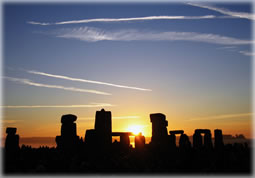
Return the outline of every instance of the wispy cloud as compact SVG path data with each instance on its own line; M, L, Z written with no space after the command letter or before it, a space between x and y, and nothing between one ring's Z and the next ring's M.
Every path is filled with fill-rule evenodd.
M88 19L76 20L57 22L54 23L42 22L28 21L27 23L35 25L40 25L44 26L49 25L55 25L74 24L88 23L95 22L116 22L135 21L139 21L158 20L185 20L204 19L208 19L215 18L215 16L211 15L207 15L203 16L152 16L140 17L122 18L106 18Z
M20 109L29 108L29 109L34 108L87 108L104 107L110 107L114 106L114 105L106 103L90 103L92 104L82 105L12 105L0 106L2 108L16 109Z
M115 119L138 119L142 117L139 116L118 116L114 117L111 118Z
M236 47L238 46L222 46L224 47L220 47L216 49L223 49L228 51L237 52L245 56L255 56L255 53L250 51L238 51L240 50Z
M24 120L0 120L0 123L3 124L12 124L23 121Z
M133 30L133 29L129 30L107 31L96 28L86 27L77 28L60 30L58 35L56 36L61 38L76 39L89 42L95 42L104 40L115 41L135 41L139 40L148 41L190 41L210 43L216 44L227 45L244 45L253 43L252 41L235 38L213 34L207 33L185 32L176 32L172 31L162 32L153 32Z
M33 21L29 21L26 23L34 25L43 25L41 26L52 25L49 23L37 22Z
M240 51L238 52L246 56L255 56L255 53L254 52L244 51Z
M234 49L238 47L236 46L224 46L222 47L217 48L219 49Z
M227 15L238 18L242 18L246 19L255 20L255 15L251 13L243 12L236 12L228 10L229 9L215 7L213 6L201 4L193 3L186 3L189 5L198 7L207 9L215 11L225 15Z
M4 76L3 78L10 81L17 82L19 83L28 85L33 86L39 87L52 88L65 90L70 91L77 92L81 92L97 94L102 95L111 95L110 93L102 92L103 91L91 90L84 89L72 87L67 87L59 85L53 85L38 83L30 81L32 80L26 79L16 78Z
M29 70L25 72L27 72L33 74L45 76L50 77L62 79L73 81L89 83L104 85L115 87L130 89L145 91L151 91L151 89L140 88L131 86L120 85L116 84L103 82L90 80L85 79L75 78L70 77L61 75L56 75L43 72L36 71L32 70Z
M142 117L139 116L114 116L116 117L112 117L112 119L138 119ZM79 117L79 121L90 121L96 119L93 117Z
M253 115L253 113L239 113L235 114L229 114L221 115L209 116L205 117L193 118L186 120L189 121L194 121L209 120L213 120L228 119L242 117L249 117Z

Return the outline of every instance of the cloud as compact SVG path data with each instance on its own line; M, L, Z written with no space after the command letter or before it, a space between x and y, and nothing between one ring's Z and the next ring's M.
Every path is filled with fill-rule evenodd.
M238 47L235 46L224 46L222 47L217 48L219 49L234 49Z
M119 116L115 117L111 117L114 119L138 119L141 117L139 116Z
M12 124L23 121L24 120L0 120L0 123L3 124Z
M205 117L195 118L188 119L187 121L194 121L209 120L213 120L228 119L242 117L249 117L253 115L253 113L239 113L237 114L232 114L218 115Z
M82 122L83 120L85 122L90 121L94 121L96 119L93 117L78 117L78 121Z
M238 18L242 18L246 19L255 20L255 15L250 13L244 12L236 12L228 10L229 9L220 8L212 6L199 4L193 3L186 3L189 5L193 6L207 9L215 11L225 15L227 15Z
M239 52L241 54L245 56L255 56L255 53L254 52L246 51L238 51L237 46L223 46L225 47L220 47L216 49L225 49L229 51Z
M104 18L90 19L76 20L66 21L51 23L37 22L33 21L29 21L27 22L28 24L39 25L44 25L42 26L51 25L55 25L74 24L88 23L95 22L115 22L134 21L138 21L157 20L183 20L202 19L208 19L215 18L215 16L211 15L208 15L204 16L152 16L140 17L122 18Z
M44 23L31 21L26 22L29 24L38 25L47 26L45 25L50 25L50 23Z
M61 30L56 36L62 38L72 39L76 39L89 42L95 42L104 40L113 41L136 41L140 40L145 41L190 41L210 43L214 44L229 45L244 45L254 43L249 40L245 40L214 34L207 33L185 32L177 32L173 31L161 32L153 32L133 30L133 29L129 30L107 31L96 28L86 27L79 27L81 28L65 29Z
M142 117L139 116L114 116L116 117L112 117L112 119L138 119ZM95 118L93 117L79 117L79 121L88 121L95 120Z
M68 80L80 82L90 83L104 85L115 87L130 89L145 91L151 91L151 89L147 89L135 87L122 85L115 84L103 82L90 80L82 79L78 78L74 78L61 75L57 75L41 72L36 71L32 70L29 70L25 72L27 72L33 74L45 76L50 77L63 79Z
M90 90L78 88L72 87L66 87L58 85L51 85L39 83L32 82L31 80L18 78L8 77L4 76L3 78L10 81L17 82L19 83L28 85L33 86L39 87L52 88L65 90L69 91L80 92L90 93L102 95L112 95L109 93L103 92L95 90Z
M87 108L104 107L110 107L114 106L114 105L106 103L90 103L92 104L82 105L14 105L0 106L2 108L12 109L16 109L33 108Z
M255 53L254 52L244 51L240 51L238 52L246 56L255 56Z

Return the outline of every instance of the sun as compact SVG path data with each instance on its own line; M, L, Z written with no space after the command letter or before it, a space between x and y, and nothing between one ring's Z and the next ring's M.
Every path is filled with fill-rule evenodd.
M143 127L141 125L130 125L127 129L128 131L134 133L132 134L137 135L141 132L142 133L143 128L142 130Z

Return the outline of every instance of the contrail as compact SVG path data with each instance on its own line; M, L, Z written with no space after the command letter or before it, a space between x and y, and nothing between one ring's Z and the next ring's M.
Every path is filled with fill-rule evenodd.
M107 85L109 86L122 88L138 90L145 91L153 91L150 89L139 88L137 87L127 86L115 84L103 82L97 81L88 80L84 79L68 77L67 76L57 75L41 72L36 71L32 70L29 70L25 72L27 72L33 74L45 76L50 77L63 79L68 80L81 82L97 84L103 85Z
M76 20L57 22L53 23L29 21L27 23L35 25L40 25L44 26L51 25L55 25L74 24L88 23L95 22L118 22L131 21L135 21L154 20L170 20L193 19L208 19L215 18L215 16L213 15L207 15L205 16L154 16L140 17L122 18L104 18L90 19Z
M222 14L227 15L238 18L242 18L251 20L255 20L255 15L251 13L243 12L237 12L231 11L227 9L220 8L212 6L200 4L190 3L186 3L189 5L193 6L207 9L218 12Z
M7 80L20 83L33 86L49 88L53 88L65 90L77 92L81 92L97 94L104 95L112 95L109 93L103 92L95 90L90 90L78 88L72 87L66 87L58 85L51 85L39 83L32 82L31 80L26 79L16 78L4 76L3 78L7 79Z
M205 117L197 118L193 118L186 120L189 121L193 121L208 120L213 120L226 119L233 118L244 117L248 117L253 115L253 113L239 113L237 114L232 114L218 115Z

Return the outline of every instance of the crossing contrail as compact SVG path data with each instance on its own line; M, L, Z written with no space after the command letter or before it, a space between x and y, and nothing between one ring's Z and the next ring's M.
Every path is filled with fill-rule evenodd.
M36 71L32 70L28 70L27 72L33 74L45 76L50 77L62 79L73 81L89 83L104 85L115 87L130 89L136 90L147 91L153 91L150 89L141 88L130 86L128 86L116 84L104 82L91 80L76 78L60 75L56 75L43 72Z

